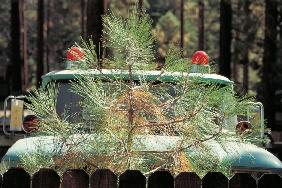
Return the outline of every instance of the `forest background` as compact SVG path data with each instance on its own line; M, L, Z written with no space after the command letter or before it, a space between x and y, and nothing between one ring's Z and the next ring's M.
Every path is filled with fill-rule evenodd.
M156 40L156 47L155 62L162 63L171 43L183 48L183 56L189 59L196 50L204 50L209 54L212 66L216 67L218 73L228 77L235 82L238 95L248 94L255 97L264 104L267 124L273 130L282 130L282 2L278 0L157 0L137 0L138 7L144 7L151 17L153 22L153 34ZM97 46L101 58L111 54L100 45L102 34L102 26L101 15L105 14L111 9L117 15L126 16L129 10L135 4L136 0L17 0L1 0L0 7L0 95L2 99L11 94L17 94L24 93L39 85L42 75L50 71L64 69L65 51L82 38L86 39L91 36Z

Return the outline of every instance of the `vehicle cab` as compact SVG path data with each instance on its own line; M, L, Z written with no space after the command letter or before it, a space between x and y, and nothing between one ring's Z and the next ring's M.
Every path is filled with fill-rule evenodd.
M225 94L233 93L233 82L224 76L209 73L209 67L196 64L193 64L190 72L172 72L135 70L131 72L127 70L111 69L64 70L50 72L42 77L42 89L46 88L50 85L54 85L58 91L56 102L56 113L61 117L67 117L66 120L75 124L79 116L87 120L87 114L85 115L81 109L80 104L81 97L71 90L71 85L82 77L87 76L101 81L104 87L114 90L115 86L113 80L118 80L125 83L133 81L137 90L141 82L145 82L155 86L153 92L157 92L165 89L172 99L176 94L177 83L183 81L183 79L196 82L194 89L200 94L204 88L214 87L219 89L224 88L222 95L222 101L217 108L224 109L228 104L225 103ZM223 149L221 144L212 139L204 142L213 152L217 154L219 158L219 163L229 163L233 171L240 172L248 172L252 171L259 172L269 172L282 173L282 163L273 155L261 147L263 146L264 126L263 107L261 103L255 102L249 103L248 108L241 112L239 116L235 115L225 116L224 120L215 119L212 121L222 124L222 132L232 135L238 135L242 140L227 140ZM38 152L37 143L41 144L40 152L46 157L50 158L54 157L54 151L57 155L61 155L64 150L57 150L58 145L62 144L58 140L56 136L35 135L35 136L24 138L17 141L8 151L2 159L2 162L7 163L11 166L18 166L20 163L20 156L27 155L31 155ZM166 152L177 145L180 139L179 133L175 130L173 135L162 135L157 132L154 134L145 134L137 135L134 146L136 150L160 152ZM82 137L85 139L81 146L77 149L82 153L88 152L94 155L98 152L97 148L91 149L86 144L92 141L97 135L90 130L95 130L95 122L85 129L86 132L72 135L66 143L75 141ZM201 158L202 153L197 150L196 146L192 146L183 151L192 158ZM26 130L36 131L36 120L33 124L28 124L21 127ZM249 136L256 142L250 143L240 142L244 139L248 139ZM209 107L204 107L206 114L210 111ZM15 131L9 129L11 136ZM74 114L77 116L72 116L65 113ZM237 152L232 152L233 147ZM198 88L197 84L203 86ZM5 132L7 127L4 125ZM25 128L30 127L34 129Z
M64 113L65 106L68 106L68 111L72 113L80 113L80 108L78 104L81 98L70 90L71 86L70 84L84 74L90 75L94 78L99 78L103 77L123 79L125 82L128 78L128 72L121 70L110 70L106 69L98 70L95 69L91 70L70 70L54 71L47 74L42 77L43 80L42 85L43 88L49 84L54 83L59 88L56 107L58 115ZM240 172L252 171L275 172L280 172L282 169L282 163L273 155L260 147L247 147L250 145L242 144L242 148L240 153L232 155L229 155L219 147L216 143L210 142L209 144L213 145L214 150L222 155L222 161L233 161L233 169ZM204 83L212 83L217 85L220 87L228 87L233 91L233 82L227 78L216 74L189 73L171 72L164 73L160 75L160 71L136 71L134 75L136 82L137 82L141 75L148 82L153 82L157 85L160 83L166 83L171 95L174 95L174 83L178 82L184 76L190 79L197 78L197 81ZM223 126L224 130L222 131L230 132L230 134L248 134L247 130L256 130L254 135L262 139L264 132L263 106L259 103L250 103L250 107L245 116L235 117L230 117L224 120L225 122L229 121L233 121L233 126ZM45 147L46 152L50 152L52 147L57 147L49 143L51 138L47 137L42 138L36 137L27 138L21 139L11 147L1 161L8 162L13 166L17 165L19 161L19 155L24 152L35 152L34 144L33 143L38 141L47 143ZM111 83L105 80L105 86L109 87ZM154 137L150 137L150 139L163 139L156 136ZM259 143L253 143L261 147L263 144L258 142ZM75 121L75 119L69 119L69 121ZM232 141L228 144L232 145ZM159 84L163 87L165 85Z

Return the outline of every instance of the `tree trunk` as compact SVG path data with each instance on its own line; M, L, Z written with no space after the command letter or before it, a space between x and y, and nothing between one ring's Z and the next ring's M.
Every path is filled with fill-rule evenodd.
M241 5L241 0L238 0L235 8L236 12L234 22L235 22L234 27L234 34L235 32L234 39L234 54L232 57L232 77L235 83L235 89L236 93L239 93L240 89L239 88L239 71L240 69L239 65L240 59L239 57L241 53L240 38L241 27L240 26L240 19L241 13L240 9Z
M37 51L37 67L36 76L37 86L39 86L41 82L41 77L44 73L44 48L45 44L44 37L44 21L45 23L44 16L44 11L45 13L44 6L44 0L38 0L38 8L37 12L38 16L38 26Z
M86 31L85 27L86 15L86 11L85 0L81 0L81 37L85 40L86 38L85 29Z
M21 51L22 65L22 90L26 90L26 89L28 82L28 62L27 45L27 32L26 28L25 17L24 13L26 8L26 0L21 0L20 3L20 9L19 7L20 13L20 37L21 43L20 41L21 46L20 47Z
M143 8L144 4L143 0L138 0L138 8L137 6L138 11L140 14L141 15L142 11L143 13L143 10L144 6Z
M231 4L229 0L221 0L220 3L220 45L219 64L219 73L229 78L230 78L231 74L231 41L232 37L231 33L232 25L232 11Z
M87 38L93 37L91 38L96 46L96 53L98 58L101 59L102 57L102 53L103 51L101 41L102 43L102 35L103 35L102 31L103 27L102 22L102 15L103 15L105 10L104 5L104 1L102 0L88 0L87 5L87 17L86 30L86 34Z
M245 56L243 60L243 85L242 83L243 87L243 95L247 94L249 89L249 62L248 53L246 52L244 52L244 56Z
M266 0L265 3L265 31L264 48L264 52L262 72L263 96L263 102L265 109L265 117L267 120L268 127L269 127L275 130L278 127L275 127L275 102L274 104L275 96L275 91L274 80L273 76L275 72L276 55L277 49L276 43L277 35L277 18L278 14L277 9L277 1L275 0Z
M248 93L249 85L249 59L248 55L249 55L250 44L252 41L250 35L254 34L252 32L251 34L249 30L250 22L250 11L249 7L251 2L248 0L243 1L244 5L243 6L244 11L245 21L243 24L243 31L246 36L245 39L246 39L245 42L244 49L240 49L243 50L243 94L247 94Z
M46 56L45 54L46 60L46 72L48 73L50 70L50 62L49 57L50 51L49 38L51 23L52 22L51 17L51 11L53 7L53 2L52 0L48 0L47 3L47 16L45 33L45 37L44 37L46 45Z
M21 45L21 33L20 29L22 18L20 18L22 14L20 13L21 1L22 0L11 0L11 51L10 58L12 63L12 67L11 90L13 92L21 92L22 90L22 64L21 49L20 51Z
M282 48L282 3L280 0L279 12L278 12L280 20L279 21L279 28L280 34L279 32L280 38L280 45ZM281 62L282 64L282 61Z
M180 48L183 49L184 47L184 0L181 0L180 7Z
M199 50L204 50L204 2L203 0L199 0L199 14L198 29L198 46Z

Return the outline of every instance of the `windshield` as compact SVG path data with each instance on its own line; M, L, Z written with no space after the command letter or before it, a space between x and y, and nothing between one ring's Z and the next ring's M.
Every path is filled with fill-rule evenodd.
M59 82L58 84L57 82L59 92L58 93L56 108L58 114L61 118L65 118L66 119L70 122L78 122L75 120L81 119L83 115L81 111L80 102L82 98L77 94L72 91L72 84L69 82ZM179 92L182 92L180 88L176 85L172 83L167 83L157 82L152 84L150 87L150 91L153 95L157 96L160 100L161 101L165 101L173 99L175 96L179 95ZM113 91L118 90L121 86L114 83L108 82L103 82L103 86L107 88L108 90ZM233 130L235 129L236 122L234 120L238 118L233 117L225 121L234 121L231 123L224 123L226 129ZM170 111L169 114L170 117L174 117L174 112ZM135 82L136 88L138 88L140 84L136 83ZM198 90L198 88L194 86L193 90ZM197 92L201 93L201 91ZM219 120L217 124L220 122ZM208 89L208 86L204 86L207 87ZM231 124L232 124L232 126L229 125ZM231 126L230 127L229 127L227 125Z
M58 82L58 93L56 106L56 110L59 116L64 119L72 123L80 123L82 119L88 121L88 114L85 115L82 111L80 102L83 99L77 94L72 91L72 86L71 82ZM234 133L238 131L237 129L238 123L243 122L249 122L251 126L252 136L256 135L260 136L263 129L261 121L260 108L256 106L251 106L247 110L247 111L238 115L223 116L223 115L219 113L218 116L213 119L214 123L218 125L222 125L223 130L229 131ZM149 88L151 93L163 102L177 98L180 94L182 92L178 85L171 83L156 82L151 84ZM118 87L127 87L126 84L120 84L109 82L102 82L103 87L107 88L108 92L114 92L121 89ZM177 115L175 109L167 110L167 117L170 119L174 119ZM209 85L203 85L203 87L195 87L190 89L198 91L196 93L201 94L205 88L209 91ZM218 104L212 107L215 109L218 109L218 112L227 105L223 99L222 104ZM217 90L223 89L223 95L227 94L233 90L226 89L225 91L223 86L219 86ZM212 108L205 106L203 112L208 113L212 112ZM196 100L197 96L193 97L193 96L186 100L186 102L190 103L190 100ZM91 129L96 129L93 120L90 124ZM135 86L137 90L140 84L136 82ZM150 115L144 115L150 122Z
M80 111L81 113L81 108L79 102L81 98L78 94L74 93L71 88L71 83L67 82L61 82L57 84L58 86L58 90L59 90L57 99L56 110L60 117L67 117L67 119L71 122L75 122L75 118L76 119L81 116ZM153 84L153 87L151 87L151 92L157 95L162 95L162 100L166 100L169 97L174 97L176 94L176 89L174 85L169 83L163 84ZM119 87L121 87L113 83L108 82L104 82L103 85L113 91ZM137 88L138 87L139 83L135 83Z

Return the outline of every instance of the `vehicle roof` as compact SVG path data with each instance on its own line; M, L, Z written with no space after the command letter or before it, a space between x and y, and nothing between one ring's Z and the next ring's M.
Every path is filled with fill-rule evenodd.
M191 78L196 78L200 80L200 82L208 83L209 82L222 85L231 85L234 83L226 77L216 74L191 73L183 72L168 72L154 71L134 70L133 73L133 79L137 81L138 80L152 81L171 82L177 82L182 79L186 77ZM105 78L125 80L129 80L129 75L127 70L107 69L103 69L99 70L95 69L91 69L87 70L69 70L53 71L43 76L42 77L42 86L44 87L50 82L54 81L67 80L71 80L76 79L84 75L91 75L95 78Z

